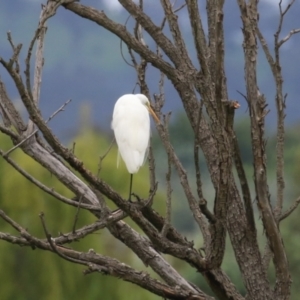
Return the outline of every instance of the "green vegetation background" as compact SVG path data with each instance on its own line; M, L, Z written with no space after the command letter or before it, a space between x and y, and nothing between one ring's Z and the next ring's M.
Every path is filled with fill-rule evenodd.
M81 272L86 268L63 260L51 253L15 245L0 241L0 283L1 299L8 300L12 299L16 300L39 299L47 300L84 299L150 299L160 299L136 286L120 280L96 273L84 276ZM76 209L65 205L44 193L20 175L2 159L0 159L0 208L34 235L44 239L44 235L38 214L43 210L49 231L56 237L61 232L68 232L72 230ZM112 137L93 129L86 121L76 136L70 140L70 148L75 141L75 152L93 172L97 174L99 156L106 152ZM106 230L102 230L81 241L70 245L77 250L87 251L92 248L97 252L112 256L141 270L150 271L123 245L111 237ZM281 227L293 277L292 300L300 299L300 257L299 253L300 241L298 237L300 211L296 210L291 217L281 223ZM300 190L297 180L300 172L299 161L299 127L296 126L287 130L285 167L286 165L286 207L290 206ZM175 149L187 170L193 184L193 135L184 116L178 115L170 125L170 135ZM180 184L174 171L172 176L173 198L173 210L172 221L175 226L190 239L194 239L196 247L201 247L201 238L191 216L180 188ZM117 170L116 165L117 150L115 145L103 162L100 176L125 197L128 193L129 177L123 163ZM48 172L31 159L23 155L19 149L11 155L24 169L41 181L65 196L74 196ZM166 158L160 142L154 133L152 140L156 162L159 191L154 204L155 208L163 214L165 209L164 193L166 167ZM236 127L249 180L253 179L249 123L239 120ZM271 133L267 144L269 171L269 184L273 202L276 196L275 148L276 146L274 137ZM232 249L228 240L226 255L222 266L227 273L243 293L243 287ZM172 263L179 272L209 293L202 276L183 262L172 259ZM134 179L134 191L142 197L146 197L149 189L148 169L145 165ZM204 158L202 164L205 195L212 206L214 194L205 169ZM81 209L77 228L94 222L96 218ZM6 223L0 219L0 231L18 234ZM9 149L12 143L0 133L1 148ZM258 228L262 250L265 240L261 227ZM261 224L260 215L256 212L257 223ZM270 275L270 282L275 280Z

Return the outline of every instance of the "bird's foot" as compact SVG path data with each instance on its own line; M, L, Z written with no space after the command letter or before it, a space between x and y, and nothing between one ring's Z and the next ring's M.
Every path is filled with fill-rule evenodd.
M138 202L142 202L142 200L137 194L133 193L131 195L135 197ZM131 200L131 202L132 202L132 201Z
M139 202L140 198L134 193L132 193L129 195L128 202L133 203L137 202L133 200L132 201L132 196L133 196L137 199L138 199Z
M144 199L140 198L137 194L132 193L132 197L133 196L138 200L134 202L132 201L129 202L136 204L135 205L141 209L148 207L151 207L153 201L153 197L147 198L149 199Z

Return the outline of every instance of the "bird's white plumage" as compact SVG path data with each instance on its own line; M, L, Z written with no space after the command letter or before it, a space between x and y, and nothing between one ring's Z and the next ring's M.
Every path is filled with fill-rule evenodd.
M126 94L118 99L114 107L112 123L112 129L113 129L120 154L126 165L128 172L132 174L138 172L139 168L143 165L149 144L150 132L150 119L148 109L149 101L146 96L139 94Z

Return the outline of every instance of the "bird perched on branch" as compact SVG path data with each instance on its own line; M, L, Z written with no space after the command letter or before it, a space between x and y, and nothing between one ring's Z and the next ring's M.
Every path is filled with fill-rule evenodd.
M142 94L127 94L120 97L117 101L114 107L112 123L111 125L113 130L118 147L119 153L124 161L128 171L130 173L130 177L129 200L131 200L131 192L132 188L133 174L138 172L138 171L144 162L149 144L150 134L150 118L149 113L151 114L156 122L160 124L160 121L150 105L148 98ZM119 165L119 157L118 155L117 165Z

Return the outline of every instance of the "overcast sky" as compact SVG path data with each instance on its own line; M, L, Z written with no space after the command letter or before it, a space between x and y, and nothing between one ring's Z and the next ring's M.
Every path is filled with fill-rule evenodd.
M122 7L118 1L119 0L98 0L94 2L103 2L106 7L110 10L119 11L123 8ZM268 4L269 5L275 9L278 9L279 0L260 0L260 3ZM282 0L282 6L285 8L288 3L292 1L290 0ZM29 2L38 2L43 3L46 1L40 0L26 0ZM179 1L173 0L173 2L177 2L178 6L180 2L184 2L183 1ZM154 0L143 0L146 2L152 1ZM81 1L84 5L84 0L82 0ZM199 1L202 2L203 0ZM138 0L134 1L137 2L137 1Z

